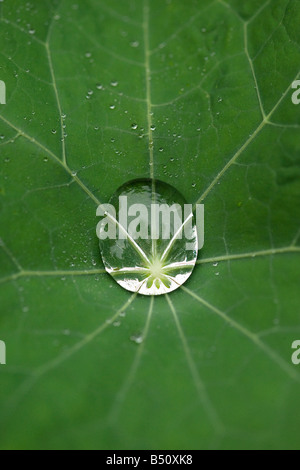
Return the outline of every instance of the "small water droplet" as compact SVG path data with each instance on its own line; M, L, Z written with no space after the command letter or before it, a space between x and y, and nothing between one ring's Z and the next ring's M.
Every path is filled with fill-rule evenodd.
M86 58L91 58L92 55L91 52L86 52L85 55Z
M29 32L29 34L34 35L36 31L33 29L31 29L27 32Z
M118 85L118 81L111 81L111 86L113 87L117 87Z
M163 147L159 148L159 152L163 152L165 150L162 148Z
M151 125L150 128L153 132L154 131L156 130L156 126L155 125Z
M119 316L121 317L125 317L126 316L126 312L125 311L121 311L123 312L120 312Z
M75 177L77 176L77 171L75 170L74 169L71 173L72 176Z
M96 88L99 90L103 90L104 89L103 85L99 83L99 84L96 85Z
M114 323L113 321L113 326L118 327L122 324L121 323L120 321L115 321Z
M212 266L217 267L218 266L218 262L216 262L212 264L214 265Z
M48 163L48 157L44 157L43 161L46 163L47 161Z
M132 129L135 130L139 127L138 126L136 123L133 123L131 126Z
M216 276L220 276L218 275L221 273L217 272L215 274Z
M110 109L113 110L117 107L114 105L110 105Z
M134 48L140 47L139 46L139 41L132 41L131 43L130 41L130 46Z
M144 339L142 335L141 334L139 335L132 335L130 338L130 340L136 343L136 344L140 344L142 343Z

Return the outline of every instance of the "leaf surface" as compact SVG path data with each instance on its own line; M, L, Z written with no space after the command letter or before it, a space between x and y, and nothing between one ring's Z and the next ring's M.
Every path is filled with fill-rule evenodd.
M299 76L300 50L299 34L300 8L299 0L261 1L147 0L143 1L49 0L37 3L15 0L1 2L0 77L7 85L7 104L0 107L1 211L0 338L7 343L7 366L0 366L0 448L198 449L219 448L299 448L299 367L291 363L292 342L300 337L299 318L300 108L292 104L292 84ZM152 299L128 294L104 272L95 231L97 203L107 201L117 188L127 181L151 176L175 186L190 203L205 203L205 245L199 255L198 265L187 284L170 295Z

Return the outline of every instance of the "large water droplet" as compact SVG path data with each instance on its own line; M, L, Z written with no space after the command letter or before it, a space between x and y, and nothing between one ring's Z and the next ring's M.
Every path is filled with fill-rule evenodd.
M102 211L97 213L103 217L97 226L97 233L100 240L100 248L104 264L106 270L120 286L129 291L145 295L159 295L169 293L177 289L188 279L192 272L197 260L198 245L196 225L192 212L192 205L187 205L183 196L173 187L160 181L153 181L149 179L139 179L127 183L120 187L111 198L109 202L110 206L101 207Z

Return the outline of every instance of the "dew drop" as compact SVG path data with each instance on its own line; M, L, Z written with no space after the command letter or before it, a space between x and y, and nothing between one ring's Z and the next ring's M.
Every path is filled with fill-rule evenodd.
M212 264L214 265L212 266L217 267L218 266L218 262L216 262Z
M139 41L132 41L130 44L131 47L135 48L139 47Z
M132 129L135 130L139 127L138 126L136 123L133 123L131 126Z
M130 340L136 343L136 344L140 344L142 343L144 339L142 335L132 335L130 338Z
M184 213L185 198L173 187L160 181L153 182L149 179L139 179L125 184L118 189L110 199L109 204L115 209L115 216L106 212L97 227L97 233L100 240L100 249L104 265L106 270L120 286L129 291L145 295L159 295L168 293L178 289L190 276L197 261L198 245L196 223L190 212ZM156 212L158 204L161 210L167 210L158 217ZM134 205L140 209L133 215L130 209ZM171 209L175 207L176 218ZM127 218L127 222L122 221Z
M154 131L156 130L156 126L155 125L151 125L150 128L153 132Z
M104 88L102 84L97 84L96 87L98 90L103 90Z
M110 105L110 109L113 110L114 110L116 106L114 105Z
M112 87L117 87L118 85L118 81L112 81L111 84Z
M163 152L164 149L161 147L160 149L159 147L159 152Z

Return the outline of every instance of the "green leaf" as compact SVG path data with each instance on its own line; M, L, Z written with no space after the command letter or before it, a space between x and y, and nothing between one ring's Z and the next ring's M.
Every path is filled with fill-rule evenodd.
M87 448L116 449L299 448L299 366L292 364L292 342L300 337L299 319L300 107L292 104L292 82L299 77L300 60L299 37L300 5L298 0L267 1L207 0L82 1L58 0L35 2L13 0L1 2L0 79L6 83L6 105L0 105L1 211L0 339L6 343L7 365L0 365L0 447L4 449ZM95 231L97 203L104 202L127 180L152 176L175 186L189 202L205 203L205 245L199 255L198 265L187 284L172 294L153 299L127 293L104 272Z

